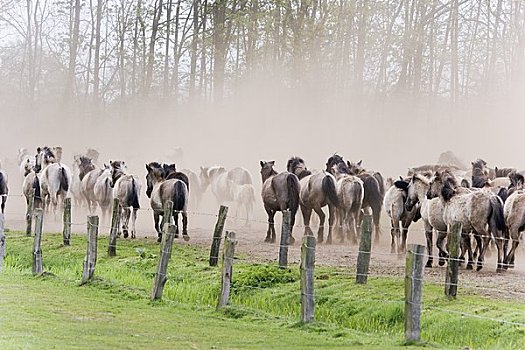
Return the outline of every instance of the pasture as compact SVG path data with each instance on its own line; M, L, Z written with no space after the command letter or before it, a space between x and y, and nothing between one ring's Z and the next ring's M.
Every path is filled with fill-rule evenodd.
M71 247L62 247L62 235L45 233L43 238L44 276L31 277L31 238L15 231L7 232L8 249L0 279L4 290L1 305L3 330L0 342L3 348L101 348L130 348L139 345L160 348L180 348L253 349L273 347L294 349L303 348L345 348L394 349L403 346L403 294L402 263L386 265L388 260L380 257L373 260L368 285L355 285L354 280L354 260L347 246L327 247L333 257L338 251L338 264L325 258L327 253L320 253L315 272L316 304L316 321L308 325L300 325L300 298L298 265L293 263L285 270L279 269L273 260L263 254L252 254L253 242L249 237L241 238L236 256L230 306L221 311L215 311L220 285L220 269L208 267L208 259L211 230L193 231L193 244L177 240L173 247L163 301L151 303L149 297L160 248L154 239L118 240L118 257L108 259L103 252L108 237L99 236L99 255L94 281L79 287L85 248L85 235L73 234ZM448 348L519 349L525 345L525 304L522 290L505 287L502 281L516 276L505 276L491 272L464 274L457 301L448 301L443 294L443 285L439 282L443 271L438 268L425 272L422 336L426 347ZM482 279L492 284L494 288L478 289L466 286L479 284ZM296 260L292 247L289 261ZM347 266L340 264L346 258ZM495 292L501 284L501 293Z

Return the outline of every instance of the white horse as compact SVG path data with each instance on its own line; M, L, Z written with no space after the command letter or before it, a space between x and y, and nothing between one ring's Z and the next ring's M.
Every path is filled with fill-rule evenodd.
M249 184L239 185L233 182L231 182L232 189L233 193L233 199L235 211L235 217L239 218L239 215L245 214L245 226L249 226L249 220L252 215L253 211L253 207L255 202L255 190L253 185Z
M97 203L101 209L102 215L102 222L106 222L106 221L110 214L112 209L113 195L112 189L110 185L111 179L111 170L106 164L97 178L96 178L93 190L94 198Z
M42 201L44 209L49 210L49 205L51 205L56 220L57 217L57 210L58 206L63 204L63 200L70 196L70 186L72 182L72 177L70 168L66 165L57 162L57 157L53 151L48 147L39 148L38 147L35 165L35 170L38 174L40 183Z
M196 173L189 169L182 169L181 172L185 174L188 178L191 185L191 189L189 195L189 202L191 205L192 209L198 209L200 203L202 198L203 191L199 177Z

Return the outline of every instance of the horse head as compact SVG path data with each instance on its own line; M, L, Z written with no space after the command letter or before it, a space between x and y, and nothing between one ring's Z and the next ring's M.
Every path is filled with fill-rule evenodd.
M349 173L352 175L358 175L367 171L362 167L362 160L358 161L360 162L355 163L348 161L347 160L347 165L349 169Z
M113 188L116 182L126 171L126 166L124 161L110 161L110 187L112 187Z
M38 147L37 149L37 153L35 157L35 172L39 172L48 165L52 163L56 163L57 159L54 153L48 146L43 146L45 147Z
M430 182L429 178L423 175L419 174L414 174L411 179L408 186L407 191L407 197L405 203L405 209L408 211L412 211L413 207L425 197L428 191Z
M146 176L146 181L147 185L146 194L148 198L151 198L152 190L153 190L153 186L157 183L164 180L165 176L164 170L162 165L160 163L156 162L152 162L148 164L146 164L147 175Z
M95 169L95 165L92 163L92 159L88 157L84 156L80 156L78 159L78 163L77 163L79 171L79 178L82 180L87 173Z
M333 174L336 178L340 178L341 176L350 175L350 171L346 163L345 162L341 162L333 165L329 173Z
M299 157L293 157L288 160L287 165L287 171L292 173L296 175L300 179L306 176L311 175L311 173L307 168L303 159Z
M275 161L262 161L261 159L260 164L261 168L260 172L262 177L263 184L270 176L277 174L277 173L273 168L274 164L275 166Z
M334 155L329 158L328 159L326 165L326 171L331 173L333 170L333 166L339 163L340 163L344 162L343 157L335 153Z

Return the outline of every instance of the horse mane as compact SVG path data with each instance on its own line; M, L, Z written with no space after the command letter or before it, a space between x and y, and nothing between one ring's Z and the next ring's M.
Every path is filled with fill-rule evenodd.
M306 167L304 160L302 158L294 156L295 157L290 158L287 163L287 170L292 173L296 174L299 179L305 178L303 177L313 174ZM296 170L300 168L304 169L298 174L296 172Z
M456 193L456 189L458 185L456 178L449 170L446 170L442 172L441 173L440 179L442 184L441 193L442 196L445 201L449 201Z
M343 174L352 175L354 175L350 173L350 170L347 164L343 162L339 163L337 163L333 166L335 166L338 173Z
M331 173L332 171L332 167L337 164L342 163L344 163L343 157L339 155L336 153L334 153L334 155L328 158L326 165L326 171Z
M525 183L525 178L522 174L516 173L512 173L508 176L511 182L511 187L515 187L518 188L519 186L523 186Z
M425 184L425 185L429 185L430 183L430 179L426 174L430 174L430 175L432 174L427 172L424 174L426 175L419 173L414 174L412 178L413 180L417 180Z

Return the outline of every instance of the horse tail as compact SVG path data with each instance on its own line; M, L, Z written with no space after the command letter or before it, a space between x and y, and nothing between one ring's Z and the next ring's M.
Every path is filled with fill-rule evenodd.
M0 171L0 195L6 195L8 194L7 179L5 175Z
M66 170L64 167L61 167L60 170L60 188L66 192L69 190L69 181Z
M40 184L38 176L35 176L33 183L34 194L34 198L35 202L41 201L42 200L41 195L41 191Z
M103 201L101 201L105 203L108 202L110 192L109 191L110 187L111 189L110 182L109 184L110 179L111 178L107 177L104 182L104 192Z
M137 185L134 178L132 176L131 189L131 202L133 209L140 209L140 208Z
M497 195L492 195L490 198L490 202L491 208L488 219L489 219L489 225L493 235L496 237L496 232L500 232L505 231L506 227L504 217L503 202Z
M174 189L172 198L173 204L174 205L173 209L177 211L183 211L185 208L187 191L187 187L185 183L181 180L177 181L176 181L174 185Z
M373 176L377 181L379 185L379 189L382 196L384 196L385 192L385 182L381 173L379 172L374 172Z
M299 181L296 175L292 174L289 174L287 178L288 199L288 207L291 211L292 212L292 216L295 217L295 215L298 209L299 205L299 198L300 186Z
M325 176L322 181L322 188L330 203L337 207L338 205L339 207L339 201L336 190L334 178L329 175L325 175Z
M380 185L376 178L371 176L364 179L364 196L366 197L368 204L372 208L372 212L374 224L378 225L380 221L380 217L384 194L381 191Z

